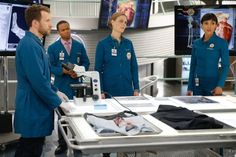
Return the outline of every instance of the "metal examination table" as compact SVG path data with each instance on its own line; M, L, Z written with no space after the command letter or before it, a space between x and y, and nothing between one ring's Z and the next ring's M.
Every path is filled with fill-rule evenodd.
M100 109L94 106L78 105L78 110L66 114L59 122L59 126L68 145L73 151L75 157L80 157L84 154L91 154L113 152L133 152L156 151L162 151L195 149L236 147L236 98L232 96L222 96L220 97L206 97L217 102L216 104L185 104L182 102L178 102L174 97L158 98L148 98L144 100L130 100L126 101L122 99L119 101L113 99L103 100L102 104L106 103L108 107ZM153 128L161 131L156 133L135 135L136 136L125 136L121 135L107 136L101 136L97 135L90 125L87 122L82 115L86 112L94 113L103 115L107 115L120 112L129 109L140 114L147 121L152 124ZM148 114L154 112L155 112L160 104L173 105L186 107L192 110L199 111L212 117L223 123L225 127L221 129L188 130L181 130L183 131L176 130ZM154 104L147 107L141 105L143 104L149 104ZM138 104L136 109L132 104L135 103ZM65 129L67 129L69 133L65 134Z

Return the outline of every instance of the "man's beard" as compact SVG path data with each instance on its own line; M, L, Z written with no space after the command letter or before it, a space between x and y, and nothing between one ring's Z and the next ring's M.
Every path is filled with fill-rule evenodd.
M49 35L50 34L50 30L39 29L39 33L43 35L44 36Z

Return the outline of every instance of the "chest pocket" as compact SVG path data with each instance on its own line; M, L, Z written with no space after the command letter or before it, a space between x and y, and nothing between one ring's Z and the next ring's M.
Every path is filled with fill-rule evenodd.
M127 49L125 50L126 54L125 52L126 57L125 55L127 61L129 61L130 63L132 56L132 54L130 49Z
M219 58L220 53L219 55L220 50L217 50L217 48L211 49L213 48L207 48L206 53L206 58L213 60L218 60Z
M131 58L133 57L130 49L123 49L122 59L126 67L129 68L131 63Z
M106 47L104 48L104 52L105 52L103 57L105 62L105 63L109 64L107 63L113 63L119 59L117 58L121 57L118 55L120 55L117 49L116 50L116 55L112 54L112 51L113 47Z

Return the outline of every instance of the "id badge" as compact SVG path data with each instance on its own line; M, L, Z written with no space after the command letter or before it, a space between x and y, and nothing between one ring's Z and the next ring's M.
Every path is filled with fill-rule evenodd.
M199 86L199 78L197 76L195 79L195 86Z
M117 56L117 49L113 48L112 50L111 48L111 55L113 56Z
M64 60L64 52L62 50L59 54L59 60L62 61Z

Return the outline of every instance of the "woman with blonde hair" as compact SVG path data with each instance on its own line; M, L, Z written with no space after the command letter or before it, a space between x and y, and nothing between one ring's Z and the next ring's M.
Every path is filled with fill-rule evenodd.
M124 32L127 25L127 18L125 14L118 12L112 15L108 23L108 27L112 30L111 34L97 44L96 52L95 65L95 70L99 72L100 76L102 95L103 98L106 98L105 94L112 96L138 96L139 94L138 66L132 42L128 39L122 36L123 32Z

